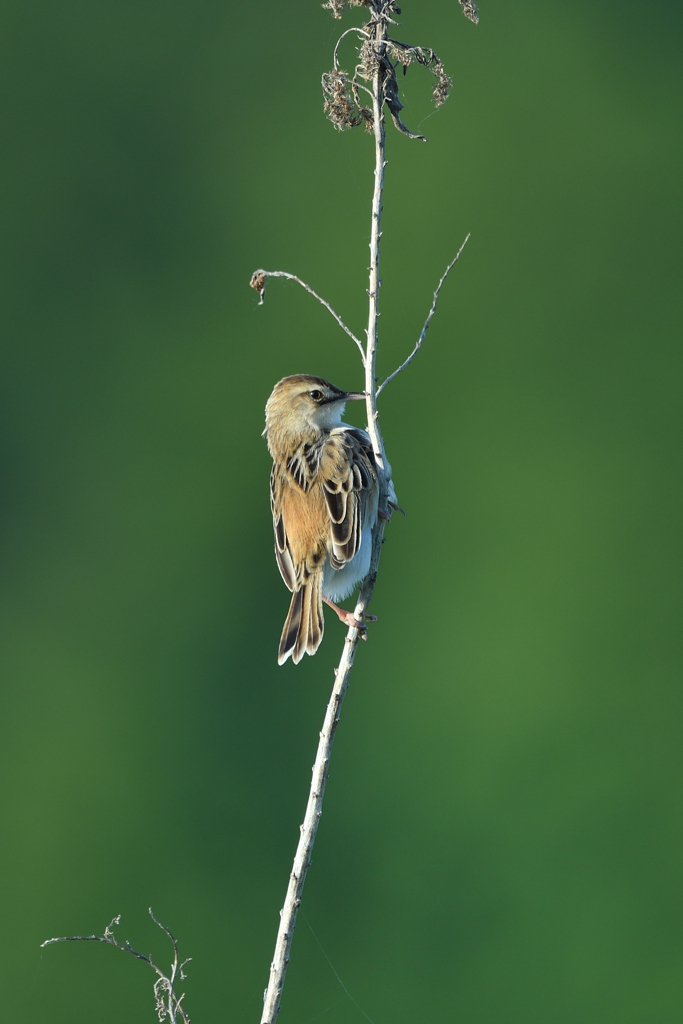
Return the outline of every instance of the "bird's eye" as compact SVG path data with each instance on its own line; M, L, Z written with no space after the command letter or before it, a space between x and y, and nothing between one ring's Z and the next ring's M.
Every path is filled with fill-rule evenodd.
M320 390L315 389L308 392L309 397L315 401L319 401L323 396Z

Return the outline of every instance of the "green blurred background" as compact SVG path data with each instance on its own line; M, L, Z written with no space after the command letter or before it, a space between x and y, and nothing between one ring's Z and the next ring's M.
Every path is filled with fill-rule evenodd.
M476 1024L680 1021L683 1001L681 505L682 10L680 1L486 0L478 28L465 20L456 1L405 2L399 38L437 48L456 84L449 104L433 114L430 75L414 67L402 82L406 124L430 136L428 146L390 132L385 206L380 371L386 375L413 347L441 271L469 231L473 237L447 283L420 359L384 393L381 416L399 497L409 516L391 523L373 608L380 618L358 658L335 750L326 806L293 950L281 1022L345 1024L363 1019L330 970L311 927L350 993L375 1024L451 1019ZM48 936L100 932L116 913L124 916L119 936L166 963L169 950L145 914L150 904L193 959L185 988L193 1021L258 1021L278 919L343 629L332 620L318 656L278 670L275 653L288 602L272 553L262 409L276 379L293 372L318 373L349 389L363 384L356 349L322 308L293 283L271 282L263 309L246 284L254 268L285 269L307 278L360 333L365 321L373 142L363 131L339 135L323 116L319 82L339 31L363 19L358 9L337 23L317 3L33 0L2 7L2 296L0 601L2 610L1 887L3 1015L14 1023L155 1020L149 971L100 944L38 948Z

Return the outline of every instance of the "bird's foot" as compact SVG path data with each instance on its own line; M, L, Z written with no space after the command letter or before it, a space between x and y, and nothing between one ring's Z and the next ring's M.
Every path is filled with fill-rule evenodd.
M362 639L366 640L366 626L363 622L355 618L353 612L343 609L324 596L323 601L336 613L342 623L348 627L352 627L361 631ZM364 619L368 622L377 621L377 617L373 615L366 615Z

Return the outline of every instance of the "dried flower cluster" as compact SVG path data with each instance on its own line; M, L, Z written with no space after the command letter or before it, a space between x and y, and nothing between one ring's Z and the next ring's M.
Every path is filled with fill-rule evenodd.
M368 38L360 45L358 52L358 62L357 71L365 80L371 82L379 69L381 62L376 43L372 39Z
M387 45L390 55L397 63L402 65L404 74L411 63L416 62L430 70L437 80L432 93L433 100L437 108L444 104L454 83L446 72L442 62L434 50L430 48L412 46L389 38Z
M478 24L479 18L478 9L476 3L471 0L459 0L461 6L466 17L475 24Z
M263 270L259 269L253 273L249 283L251 288L257 291L259 295L259 305L263 305L265 294L267 273Z
M335 18L341 18L344 8L354 6L368 6L373 14L371 20L361 28L352 28L342 35L335 48L334 69L322 76L325 114L338 130L350 129L364 123L369 130L373 130L372 110L360 101L360 90L370 94L370 90L360 83L359 78L370 83L380 78L383 98L396 128L408 137L426 141L424 136L411 132L399 117L403 106L400 97L396 70L401 65L404 75L411 63L417 63L430 70L436 80L432 93L433 102L437 108L445 103L453 84L441 60L433 49L405 43L387 36L380 41L374 37L373 26L396 24L390 14L401 14L400 9L393 0L328 0L321 6L330 10ZM337 55L343 36L355 31L362 38L357 53L357 63L352 75L339 67ZM469 20L478 24L478 12L474 0L459 0L463 12Z
M323 74L322 81L324 100L324 108L326 115L336 128L341 131L355 127L365 122L372 131L372 110L360 103L356 80L350 78L347 72L339 69Z
M327 0L329 1L322 4L323 9L329 9L335 19L341 19L343 11L345 7L368 6L368 0ZM461 4L464 0L460 0Z

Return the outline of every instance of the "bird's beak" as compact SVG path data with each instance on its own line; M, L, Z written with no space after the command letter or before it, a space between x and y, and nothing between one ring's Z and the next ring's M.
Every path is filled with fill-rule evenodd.
M344 397L344 401L363 400L368 396L365 392L347 392Z

